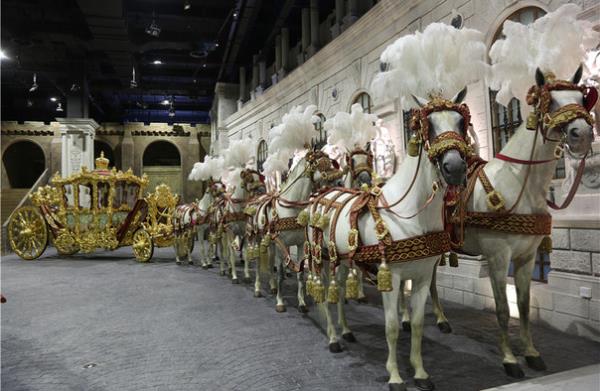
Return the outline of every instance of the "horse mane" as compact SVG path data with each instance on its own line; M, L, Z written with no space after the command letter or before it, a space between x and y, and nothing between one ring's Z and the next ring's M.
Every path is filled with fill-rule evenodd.
M287 176L287 178L282 184L280 188L280 193L284 192L297 178L300 175L304 172L305 165L304 163L306 160L306 156L305 156L297 162L293 169L291 170ZM299 174L298 171L302 171Z

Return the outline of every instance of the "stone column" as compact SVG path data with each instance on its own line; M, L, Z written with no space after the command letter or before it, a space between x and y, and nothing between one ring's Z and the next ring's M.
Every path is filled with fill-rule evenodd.
M311 56L318 51L319 47L319 15L318 0L311 0L310 3L310 45L307 53Z
M357 0L347 0L347 12L344 18L343 30L347 29L349 27L358 19L358 9Z
M238 109L239 111L242 107L243 102L245 98L246 84L246 72L245 67L240 67L239 70L239 90Z
M276 84L279 80L278 77L278 73L281 67L282 63L281 39L281 35L277 35L275 39L275 56L274 73L271 77L272 81L272 84Z
M259 84L257 88L257 95L261 95L266 87L266 63L264 59L260 59L262 60L259 63Z
M341 34L343 21L345 10L344 0L335 0L335 23L330 29L333 38L335 38Z
M254 55L253 58L252 79L251 100L254 100L256 96L256 91L255 91L259 83L259 72L258 59L258 55Z
M278 70L278 79L280 80L284 77L286 73L289 68L289 29L285 27L281 29L281 66Z
M56 118L60 125L60 131L62 144L61 155L61 175L65 177L78 172L84 167L90 170L94 170L94 143L95 131L100 125L96 123L93 119L81 118Z
M302 54L307 53L310 43L310 10L307 8L303 8L301 15L301 40ZM301 59L305 60L306 58L304 57Z

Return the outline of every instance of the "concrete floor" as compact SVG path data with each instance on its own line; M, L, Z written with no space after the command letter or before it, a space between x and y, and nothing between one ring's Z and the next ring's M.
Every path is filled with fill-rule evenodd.
M387 350L384 334L383 314L377 292L369 288L370 304L348 304L348 319L359 342L343 343L344 353L329 354L321 318L312 307L308 315L300 315L295 309L295 291L291 285L295 278L286 280L287 313L276 314L274 297L254 299L251 285L233 285L213 269L207 271L195 266L176 266L172 260L172 249L156 250L153 264L138 264L132 258L130 248L69 259L60 259L51 249L38 261L22 261L11 255L1 258L1 291L9 301L1 306L2 390L340 390L385 390L387 377L385 366ZM446 303L446 312L454 329L454 334L444 335L435 328L433 317L428 314L423 347L424 363L438 390L469 391L500 386L514 381L504 374L496 342L497 328L494 314ZM600 344L535 325L533 332L536 344L550 370L539 373L524 367L526 382L554 373L600 363ZM409 359L409 335L402 332L398 347L401 374L412 389ZM517 322L513 320L511 327L516 354L521 354L517 337Z

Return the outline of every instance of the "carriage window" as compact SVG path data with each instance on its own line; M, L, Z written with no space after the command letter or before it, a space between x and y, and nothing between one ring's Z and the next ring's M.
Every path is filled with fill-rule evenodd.
M97 185L97 207L100 208L107 208L109 205L110 186L109 183L105 182L99 182Z
M267 157L268 153L268 148L267 144L265 140L261 140L258 146L257 157L257 170L261 173L263 169L263 165Z
M372 102L371 98L369 94L365 92L361 92L353 101L352 104L356 103L360 103L363 109L363 112L370 113L368 114L372 113Z
M73 191L73 187L71 184L67 184L65 185L64 186L64 200L67 206L67 207L71 207L75 206L74 196Z
M316 114L319 119L314 125L315 129L318 133L313 139L314 146L318 149L322 148L326 145L327 141L327 133L324 128L324 124L326 120L325 116L321 113Z
M127 185L126 186L125 196L124 200L126 201L128 207L131 209L134 207L136 202L138 198L138 193L140 188L139 184L131 183Z
M79 189L78 202L79 208L90 209L92 204L93 185L91 183L79 184Z

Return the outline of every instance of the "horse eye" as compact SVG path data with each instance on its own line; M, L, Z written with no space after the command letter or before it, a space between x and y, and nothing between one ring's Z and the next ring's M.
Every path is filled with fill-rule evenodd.
M379 67L380 67L380 71L383 72L388 71L389 69L389 63L384 62L380 62Z

